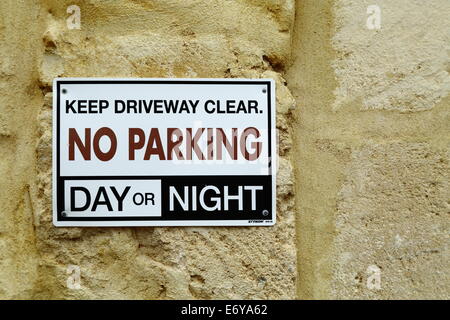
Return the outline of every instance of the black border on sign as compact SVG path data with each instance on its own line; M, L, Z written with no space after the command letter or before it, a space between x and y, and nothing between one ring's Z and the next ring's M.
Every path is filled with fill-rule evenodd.
M78 180L81 178L88 180L121 179L126 176L117 176L113 177L103 176L67 176L61 177L60 174L60 90L61 84L132 84L136 83L147 84L192 84L231 85L267 85L268 125L268 136L269 140L268 153L268 169L271 180L270 186L271 192L273 187L272 182L272 131L271 124L272 126L271 81L259 80L250 80L246 81L240 80L229 80L225 81L219 80L162 80L62 80L56 79L56 98L57 102L56 137L57 162L56 175L56 185L57 197L56 202L57 218L57 222L72 221L80 221L80 217L63 217L62 212L59 208L59 202L62 201L64 205L64 195L60 190L64 191L64 180ZM116 217L98 217L83 219L85 221L149 221L168 221L163 219L156 220L155 217L129 216ZM266 220L274 220L276 212L272 212L272 208L270 208L271 214ZM160 179L165 176L153 176L152 179ZM249 218L242 219L237 218L232 220L240 220L245 221ZM137 179L141 176L132 176ZM182 220L189 221L195 222L195 220ZM133 178L129 177L127 178L133 181ZM203 220L206 221L214 221L212 220ZM62 184L63 188L59 188ZM273 204L274 198L271 202Z

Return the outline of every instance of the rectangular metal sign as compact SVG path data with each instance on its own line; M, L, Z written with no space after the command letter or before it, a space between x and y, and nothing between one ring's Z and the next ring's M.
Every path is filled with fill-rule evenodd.
M275 197L275 87L272 79L77 79L62 78L54 80L53 89L53 222L57 226L272 226L276 221Z

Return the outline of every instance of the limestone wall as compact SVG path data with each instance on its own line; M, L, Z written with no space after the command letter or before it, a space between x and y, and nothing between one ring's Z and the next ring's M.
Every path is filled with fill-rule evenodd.
M449 163L450 121L449 73L450 55L450 2L446 0L417 1L413 0L347 0L297 1L297 15L292 47L293 63L287 73L288 87L297 99L294 149L296 173L296 209L298 264L298 298L362 298L367 299L450 298L449 268L450 264L449 239L450 218ZM366 12L369 5L378 5L381 16L381 29L368 29L367 20L373 15Z
M77 298L195 299L234 298L253 299L358 298L450 298L449 221L450 65L450 2L446 0L368 0L127 0L107 1L5 0L0 5L0 298L72 299ZM51 83L54 77L163 77L274 78L277 83L277 124L279 140L278 209L276 226L269 228L245 227L219 228L55 228L51 221ZM372 5L380 7L381 29L367 27L367 7ZM81 14L80 28L69 28L67 7L77 4ZM80 288L68 285L73 266L80 268Z

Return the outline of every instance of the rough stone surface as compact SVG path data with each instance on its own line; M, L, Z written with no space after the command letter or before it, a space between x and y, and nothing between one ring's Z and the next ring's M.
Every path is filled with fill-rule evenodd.
M295 192L297 213L298 284L298 298L371 299L448 299L450 294L449 267L450 262L449 241L450 222L449 187L450 108L449 87L449 19L450 2L434 0L425 3L418 1L306 0L297 2L292 50L293 62L286 75L288 86L297 102L292 153L296 176ZM375 4L381 8L381 30L370 30L366 27L367 7Z
M425 297L434 297L438 299L450 299L448 272L450 265L449 239L450 229L450 185L449 158L445 151L435 150L425 143L390 143L385 145L370 145L354 151L351 161L346 171L346 178L339 195L336 225L336 259L334 289L337 296L369 299L374 298L393 299L397 298L410 299L419 299ZM378 268L382 284L377 288L367 282L374 273L370 268ZM428 283L435 284L429 287Z
M2 268L0 296L6 298L127 298L144 299L207 298L238 299L295 298L297 277L292 166L287 156L291 145L287 113L294 101L280 73L285 66L290 53L290 33L293 25L294 11L293 1L231 1L224 7L220 1L88 1L81 3L81 30L69 30L66 25L68 1L32 1L38 17L35 21L34 60L24 63L14 55L21 49L8 45L2 48L9 51L2 55L10 61L14 72L23 72L37 96L32 106L34 114L26 113L32 125L28 139L28 155L23 161L32 175L23 174L24 182L6 190L17 197L4 217L5 237L0 252L6 256L1 263L10 267ZM263 228L55 228L51 221L51 162L52 80L56 77L237 77L274 78L277 83L277 99L280 112L277 124L282 132L283 158L279 161L278 221L274 228ZM14 158L14 151L22 146L9 137L15 131L23 133L18 121L8 121L1 119L1 141L12 150L1 157L8 157L4 170L20 169ZM81 288L76 290L67 285L71 265L81 268ZM12 9L13 1L6 1L4 13L19 15L25 21L31 19L29 8ZM28 45L24 27L16 40ZM30 100L25 94L14 99ZM35 219L29 219L31 206ZM19 282L17 273L25 275ZM20 269L26 263L27 271ZM6 114L13 114L13 107Z
M339 108L352 101L360 101L362 109L398 110L404 112L413 112L431 109L438 102L450 92L450 19L446 18L450 15L450 2L446 0L432 0L425 2L418 0L382 0L378 1L366 0L336 0L336 33L333 38L333 43L338 55L334 65L339 85L335 90L336 98L333 108ZM369 5L378 5L381 11L381 30L369 30L366 26L366 21L371 14L365 14Z
M36 117L39 106L42 101L37 83L37 73L35 68L40 50L39 29L30 29L29 19L36 19L39 13L39 9L35 3L6 1L0 3L0 139L0 273L0 298L19 298L32 296L38 276L38 267L39 261L36 246L35 230L33 224L34 203L33 198L35 172L33 167L35 162L34 149L36 134ZM24 41L25 36L29 41Z

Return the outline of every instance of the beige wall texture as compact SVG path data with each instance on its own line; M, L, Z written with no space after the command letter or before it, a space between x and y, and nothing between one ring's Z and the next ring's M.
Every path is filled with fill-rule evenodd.
M216 299L369 299L450 298L450 255L449 248L450 214L449 168L450 124L450 0L258 0L70 0L4 0L0 5L0 299L107 299ZM279 140L279 164L277 199L277 224L273 227L101 228L55 228L51 221L51 114L52 80L56 77L163 77L274 78L277 84L277 124ZM67 12L69 5L78 5L81 15L80 29L73 29L73 13ZM80 270L80 285L73 287L73 267Z

